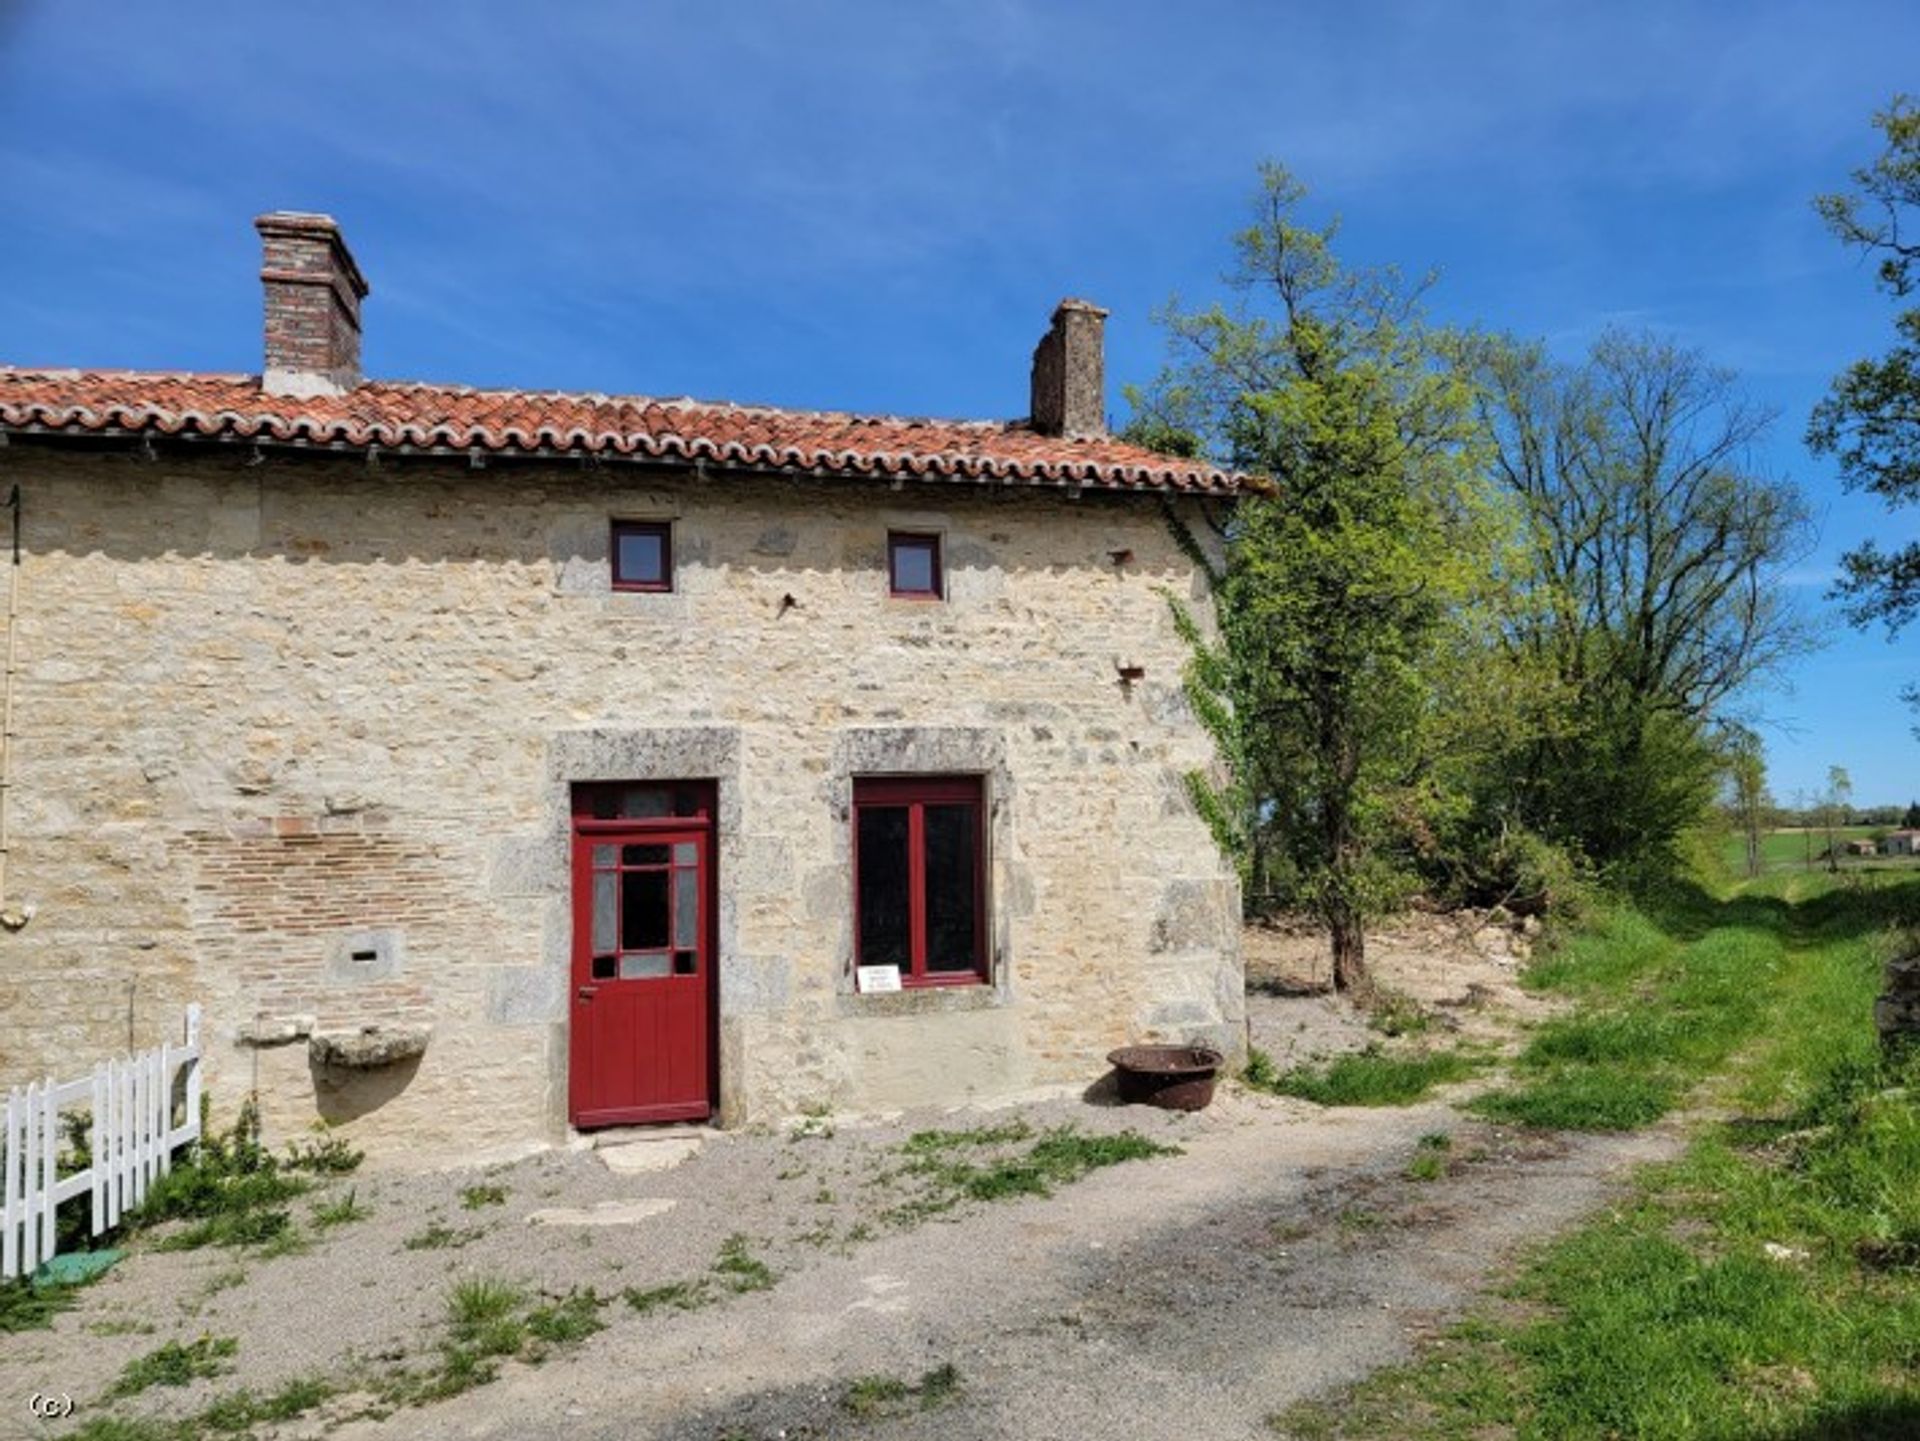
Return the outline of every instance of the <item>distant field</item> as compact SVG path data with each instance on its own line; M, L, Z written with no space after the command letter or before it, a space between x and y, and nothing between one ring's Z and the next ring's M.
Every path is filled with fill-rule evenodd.
M1828 844L1825 830L1782 829L1768 832L1762 838L1762 861L1764 870L1772 871L1804 866L1810 852L1817 862ZM1735 875L1743 874L1745 862L1744 838L1736 834L1727 839L1724 850L1727 865ZM1841 843L1854 838L1869 838L1894 827L1849 826L1835 828L1835 837ZM1899 857L1855 858L1843 857L1843 864L1864 865L1919 865L1915 858Z

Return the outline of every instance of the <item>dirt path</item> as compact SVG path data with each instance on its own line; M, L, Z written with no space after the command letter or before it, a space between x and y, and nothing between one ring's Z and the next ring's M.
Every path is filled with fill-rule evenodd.
M1676 1139L1667 1131L1603 1138L1523 1137L1470 1123L1439 1103L1386 1112L1316 1112L1241 1096L1234 1122L1193 1138L1184 1157L1112 1168L1051 1199L1004 1204L817 1261L768 1291L691 1315L625 1317L566 1358L511 1371L493 1385L438 1406L339 1429L337 1437L522 1437L794 1438L857 1435L969 1438L1174 1438L1262 1436L1268 1414L1405 1356L1417 1338L1460 1310L1517 1244L1551 1233L1600 1203L1628 1166L1671 1153ZM909 1382L950 1363L960 1383L946 1404L922 1411L910 1397L859 1412L849 1407L849 1388L862 1376ZM1456 1173L1427 1184L1403 1176L1423 1134L1453 1133Z

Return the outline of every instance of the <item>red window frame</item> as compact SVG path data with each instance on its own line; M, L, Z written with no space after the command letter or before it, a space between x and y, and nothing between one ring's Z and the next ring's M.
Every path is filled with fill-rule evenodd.
M901 984L907 988L981 985L990 982L986 917L985 800L983 779L975 776L856 777L851 818L854 900L854 948L856 965L862 964L859 889L860 865L860 815L865 808L905 808L908 812L909 963L901 967ZM927 970L925 809L926 805L968 805L973 814L974 950L969 969L946 971Z
M944 598L943 538L936 532L888 531L887 552L889 594L894 598L937 601ZM899 577L898 552L903 546L924 547L929 550L931 562L931 589L902 588Z
M611 524L609 562L613 589L617 591L655 593L671 592L673 588L673 544L671 523L615 520ZM628 579L620 571L620 544L622 536L648 535L660 538L662 563L661 576L656 580Z

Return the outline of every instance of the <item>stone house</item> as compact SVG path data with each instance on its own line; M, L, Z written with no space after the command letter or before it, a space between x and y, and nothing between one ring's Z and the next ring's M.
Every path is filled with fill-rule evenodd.
M1920 830L1901 829L1888 833L1881 842L1883 853L1892 856L1911 856L1920 853Z
M1033 358L1029 420L961 423L371 381L359 374L363 275L327 216L264 215L265 358L262 375L0 370L0 493L14 496L0 858L0 1084L77 1066L169 1033L189 999L206 1007L209 1090L225 1105L252 1089L278 1136L324 1117L379 1154L464 1155L564 1139L572 1127L709 1117L729 1125L822 1105L861 1112L1090 1083L1110 1046L1153 1037L1244 1049L1237 883L1188 801L1183 777L1215 759L1184 698L1170 595L1211 623L1206 582L1187 545L1211 537L1250 479L1118 442L1105 432L1101 309L1063 301Z

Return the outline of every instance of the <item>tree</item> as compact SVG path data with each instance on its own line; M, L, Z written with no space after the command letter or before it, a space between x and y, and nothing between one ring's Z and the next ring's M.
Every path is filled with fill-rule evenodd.
M1836 829L1844 825L1852 792L1850 776L1844 768L1836 765L1829 768L1826 789L1822 802L1822 818L1827 841L1827 857L1830 871L1838 872L1841 846Z
M1444 358L1451 340L1422 321L1419 285L1407 286L1394 271L1349 269L1333 253L1337 223L1310 229L1297 218L1306 190L1280 165L1263 167L1255 221L1235 239L1238 264L1229 281L1242 307L1165 312L1173 360L1148 390L1128 392L1139 416L1134 431L1192 435L1209 454L1273 478L1273 494L1249 498L1236 511L1226 565L1216 587L1219 641L1211 645L1182 611L1180 621L1196 647L1189 688L1232 771L1228 788L1193 777L1196 798L1222 838L1245 853L1264 841L1278 848L1298 895L1317 911L1330 931L1335 989L1363 997L1370 991L1363 924L1407 884L1391 841L1422 808L1433 783L1434 732L1447 721L1438 679L1454 635L1491 568L1473 536L1488 519L1475 500L1475 428L1468 386Z
M1743 839L1747 876L1756 878L1762 871L1762 846L1766 816L1773 803L1767 790L1764 748L1758 735L1750 729L1741 726L1732 733L1728 766L1733 798L1734 817Z
M1702 353L1652 335L1614 330L1602 335L1581 363L1556 362L1538 345L1491 339L1480 350L1481 411L1492 445L1494 478L1524 509L1536 558L1527 604L1516 609L1507 642L1560 679L1569 701L1561 722L1514 752L1516 800L1529 825L1574 843L1602 865L1657 859L1710 804L1720 769L1711 726L1750 684L1811 643L1777 577L1809 544L1808 508L1793 483L1759 474L1752 456L1775 416L1746 398L1731 373L1710 364Z
M1891 509L1920 502L1920 305L1899 311L1893 319L1897 341L1882 357L1857 361L1840 374L1812 414L1805 440L1814 453L1835 456L1844 488L1875 494ZM1886 146L1872 165L1853 173L1854 192L1819 195L1814 204L1828 227L1844 244L1879 258L1878 286L1897 300L1912 296L1920 283L1920 109L1910 97L1899 96L1873 118ZM1886 551L1870 540L1842 557L1843 574L1831 593L1844 602L1848 620L1859 629L1883 622L1890 638L1920 613L1920 541ZM1909 703L1920 707L1920 687L1910 685L1905 693Z
M1910 803L1899 823L1902 829L1920 829L1920 801L1915 801Z

